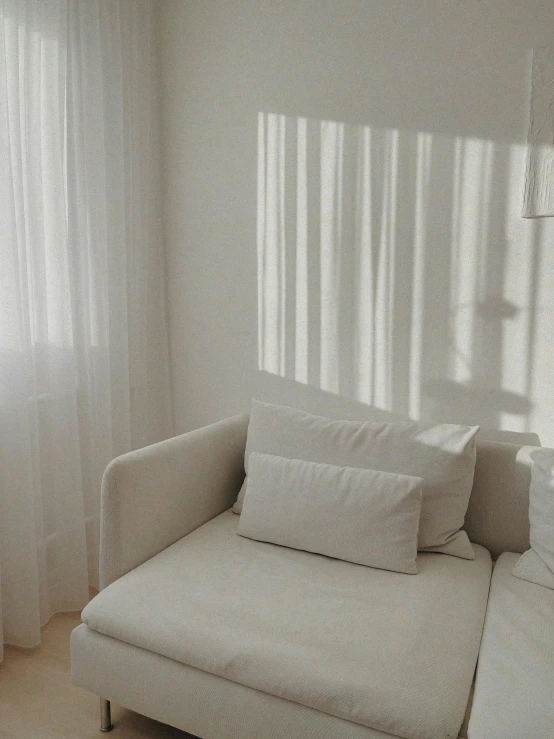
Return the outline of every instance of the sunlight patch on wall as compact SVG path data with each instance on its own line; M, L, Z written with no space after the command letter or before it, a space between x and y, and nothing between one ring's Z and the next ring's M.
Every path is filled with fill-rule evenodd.
M295 289L295 366L294 375L297 382L308 383L308 225L307 202L308 189L307 166L307 119L299 118L297 126L297 176L296 221L296 272Z
M452 264L451 269L451 298L450 305L451 325L450 330L453 340L449 376L456 382L464 383L472 381L474 368L475 312L478 301L484 297L481 293L483 288L482 281L488 234L488 212L490 193L492 142L456 139L454 148L452 228L451 241Z
M422 318L424 307L425 243L425 236L427 228L430 173L432 150L432 135L418 132L416 142L415 203L413 243L412 309L412 318L410 336L409 391L409 399L408 410L410 417L418 419L421 415L421 366L423 339L422 328Z
M524 148L519 145L457 137L260 113L258 119L258 198L257 202L259 369L409 417L460 420L524 430L531 412L529 369L534 310L531 282L539 246L532 222L514 219L523 180Z

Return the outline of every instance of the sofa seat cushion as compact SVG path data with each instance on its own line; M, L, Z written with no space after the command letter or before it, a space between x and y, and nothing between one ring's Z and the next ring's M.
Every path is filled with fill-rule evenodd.
M494 568L477 673L475 691L469 727L469 736L473 739L543 739L554 736L554 590L519 579L512 574L512 569L520 554L503 553Z
M237 536L238 518L228 510L106 588L83 610L83 622L96 631L216 675L362 725L408 739L444 739L457 736L463 720L477 658L490 581L491 563L487 550L475 546L475 561L428 553L418 555L418 576L384 571Z

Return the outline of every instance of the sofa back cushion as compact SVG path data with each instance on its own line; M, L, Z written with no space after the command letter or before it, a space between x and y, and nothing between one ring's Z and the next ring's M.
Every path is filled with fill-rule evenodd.
M324 555L349 562L407 574L417 574L417 549L423 482L421 478L363 469L337 466L256 453L251 453L249 460L249 473L238 533L245 537Z
M530 456L532 458L529 513L530 525L530 541L531 547L519 559L513 568L513 574L517 577L554 590L554 449L545 448L533 451Z
M389 472L423 478L423 496L419 535L419 549L443 552L469 559L473 558L473 551L465 532L461 531L472 486L475 463L475 437L479 427L437 423L395 422L391 423L340 421L316 416L297 409L265 403L253 400L245 454L245 466L247 474L249 453L256 452L328 464ZM244 485L234 510L240 513L245 490Z

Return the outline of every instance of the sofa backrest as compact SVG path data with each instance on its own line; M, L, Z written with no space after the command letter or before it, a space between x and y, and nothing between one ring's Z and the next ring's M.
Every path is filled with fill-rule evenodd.
M483 440L477 442L477 458L472 492L465 520L465 529L471 541L482 545L488 549L495 559L504 551L520 553L529 548L529 491L531 468L530 454L539 447Z
M529 547L529 491L531 472L531 453L541 447L537 434L481 429L477 438L476 466L473 485L464 527L471 541L486 547L495 559L505 552L524 553ZM510 441L499 441L499 439L510 439Z

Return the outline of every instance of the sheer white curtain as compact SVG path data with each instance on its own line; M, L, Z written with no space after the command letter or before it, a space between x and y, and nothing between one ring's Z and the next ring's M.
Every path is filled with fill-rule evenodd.
M167 337L165 320L163 251L160 222L155 49L152 0L0 0L0 631L0 642L32 647L40 642L40 627L57 611L79 609L87 602L89 584L97 583L100 476L111 457L171 435Z

